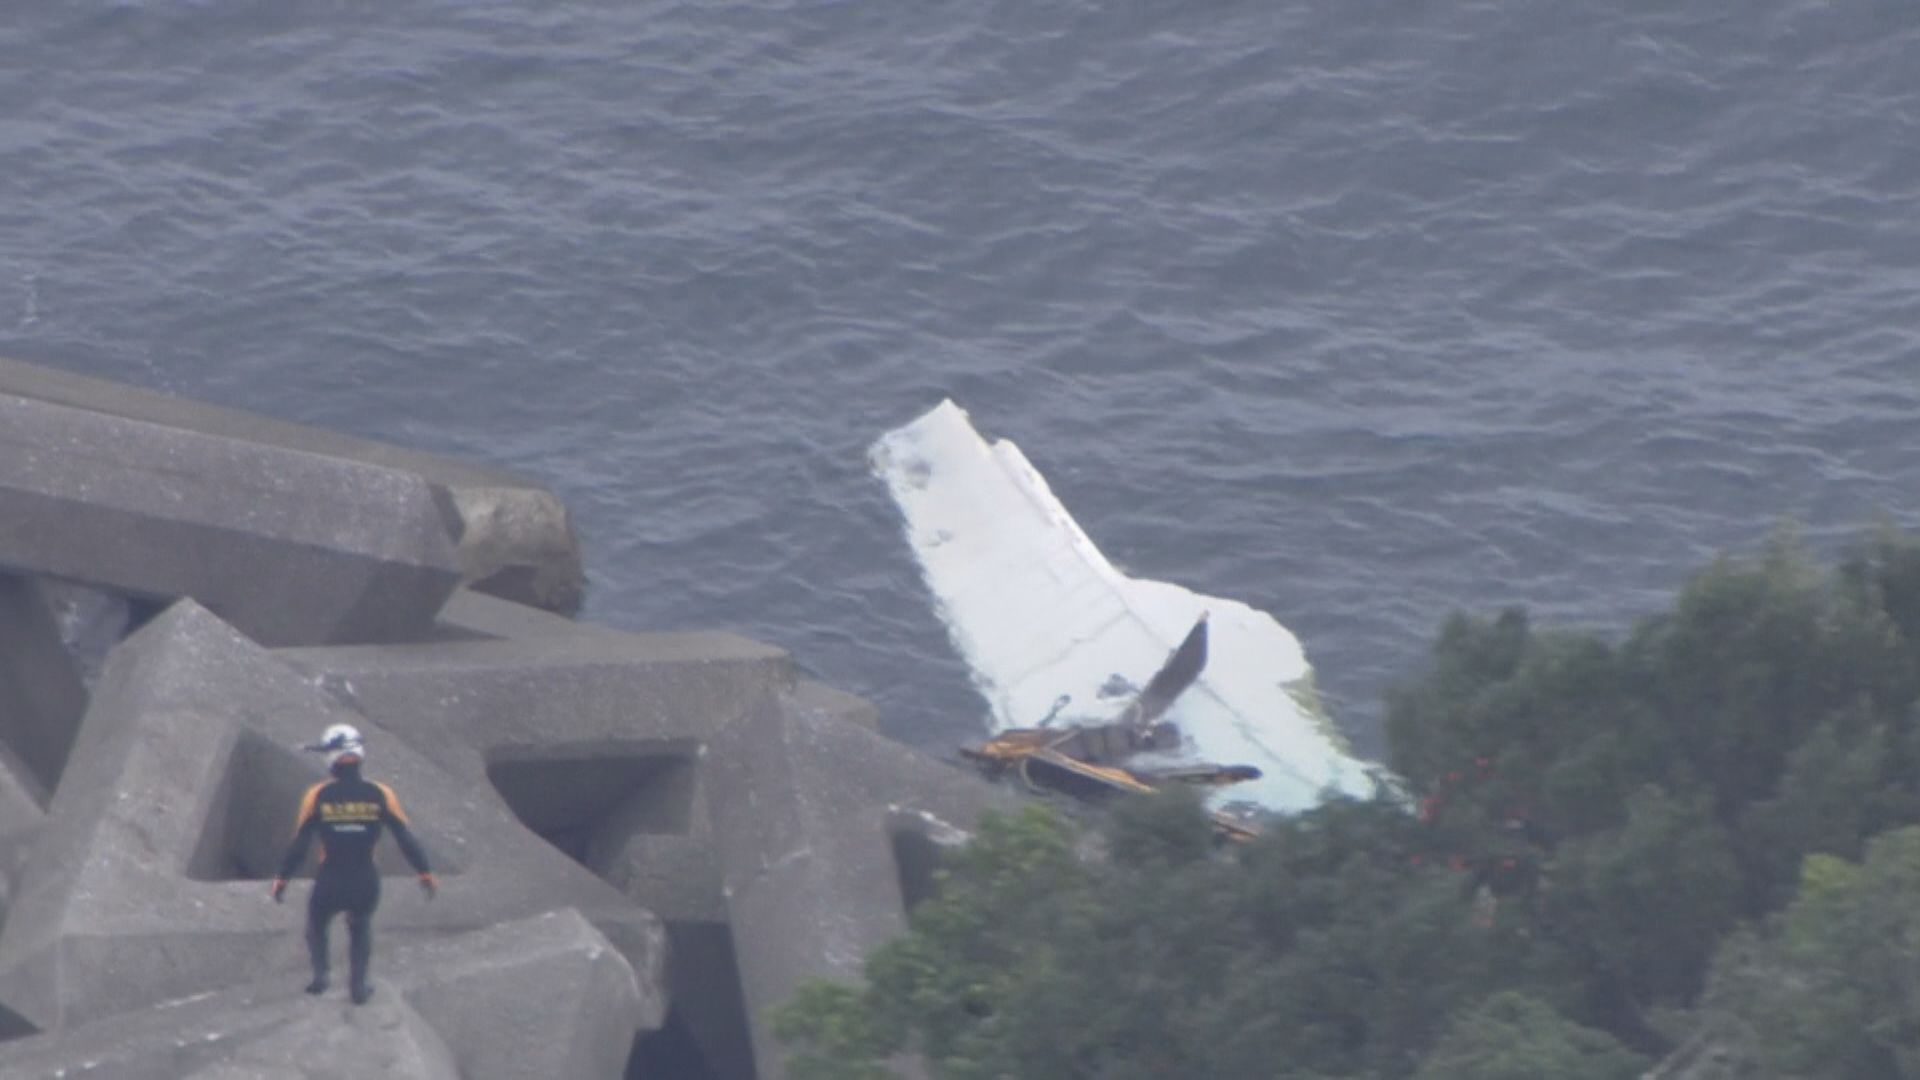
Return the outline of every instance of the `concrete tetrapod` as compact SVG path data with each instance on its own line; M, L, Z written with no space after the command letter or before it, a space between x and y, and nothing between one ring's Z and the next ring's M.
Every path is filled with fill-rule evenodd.
M75 661L63 645L56 621L35 579L0 572L0 833L11 830L14 816L7 804L16 794L43 808L61 773L85 707L86 693Z
M192 431L0 393L0 565L152 598L193 597L258 641L276 645L406 639L424 634L459 579L453 536L458 522L445 494L415 474Z
M13 905L0 939L0 1003L44 1031L141 1007L156 1000L235 985L266 969L284 970L294 982L304 967L297 907L268 903L263 886L281 855L301 790L323 777L320 757L291 750L333 722L352 722L368 735L369 775L393 783L443 879L440 901L426 905L408 889L392 888L375 921L375 975L392 943L572 906L581 909L648 980L665 964L664 932L658 920L526 830L492 791L461 782L191 601L181 601L123 642L107 661L39 840L16 881ZM382 844L381 869L411 879L391 844ZM650 1000L645 1024L657 1027L666 1003Z
M404 1080L462 1080L451 1050L421 1015L398 995L356 1009L344 1004L318 1005L295 988L258 982L245 988L167 1003L69 1030L0 1044L0 1080L43 1080L67 1076L89 1080L258 1080L268 1077L307 1080L361 1080L372 1076Z
M37 579L0 573L0 925L4 925L29 850L46 824L45 808L64 765L84 711L86 694L76 663L64 647L57 624ZM13 1037L32 1028L11 1011L0 1006L0 1040Z
M896 850L905 834L937 828L942 818L969 826L983 807L1013 805L1007 792L877 734L870 703L796 678L789 658L778 650L724 634L632 634L565 623L483 598L462 595L450 602L441 622L460 639L396 646L285 649L276 654L351 700L371 718L407 717L404 731L455 775L496 786L529 825L667 921L674 949L669 979L675 1006L716 1075L740 1079L757 1073L735 1050L746 1026L764 1078L782 1074L763 1014L809 975L854 976L868 949L905 927ZM717 966L738 963L738 985L714 985Z
M656 988L645 988L619 952L576 911L564 909L471 932L397 948L366 1007L310 998L280 979L165 1003L59 1032L0 1045L0 1079L69 1075L104 1080L188 1077L393 1077L402 1080L521 1080L528 1077L592 1080L622 1076L635 1027L643 1023Z
M781 650L724 633L632 634L568 623L519 637L426 642L399 646L283 649L274 654L384 724L467 784L499 790L524 821L579 862L608 877L637 874L629 893L641 904L668 918L722 921L724 917L701 789L701 749L713 733L794 684L791 661ZM504 602L492 601L496 618Z
M740 961L741 981L762 1080L783 1076L781 1049L771 1029L771 1014L807 979L822 977L858 981L865 958L879 945L906 930L906 911L926 853L973 826L986 809L1016 809L1018 797L969 771L940 762L844 718L788 697L764 701L759 712L716 733L707 760L707 782L728 912Z
M451 941L423 945L397 955L386 977L451 1045L463 1076L473 1080L531 1077L617 1078L624 1072L637 1028L657 1025L662 993L657 970L643 980L604 936L578 912L568 909L490 927Z
M462 579L488 592L555 611L576 612L584 597L585 576L580 546L564 503L537 482L513 473L324 430L15 361L0 359L0 394L116 416L187 433L413 474L444 490L458 520L458 565Z
M463 783L497 790L527 826L665 921L670 942L668 983L675 1016L711 1074L721 1080L751 1080L754 1074L705 791L705 747L713 731L755 712L760 701L794 687L791 659L780 650L727 634L634 634L583 624L463 590L441 615L449 640L400 646L286 649L275 653L379 722L385 720Z

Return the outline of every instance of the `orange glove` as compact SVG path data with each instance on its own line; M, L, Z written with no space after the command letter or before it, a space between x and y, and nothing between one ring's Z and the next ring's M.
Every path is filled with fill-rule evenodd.
M274 878L270 887L270 893L272 898L276 903L283 902L284 893L289 882L284 878Z
M426 899L430 901L434 899L437 894L437 880L431 872L421 872L419 876L419 882Z

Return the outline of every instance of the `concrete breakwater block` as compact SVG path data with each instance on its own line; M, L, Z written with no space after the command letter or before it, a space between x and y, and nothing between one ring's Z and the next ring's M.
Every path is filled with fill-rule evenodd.
M136 610L137 605L125 596L63 580L42 577L32 579L58 627L61 641L69 654L83 684L91 686L111 649L135 627L140 616L155 613L149 609Z
M86 693L76 662L63 643L58 624L36 581L24 576L0 573L0 775L0 787L19 792L37 806L45 806L61 774L85 707ZM10 827L4 797L0 797L0 832Z
M105 414L182 432L412 474L445 491L457 521L457 564L462 579L482 590L526 604L570 614L578 610L584 598L585 576L580 545L565 505L539 482L506 470L478 466L435 455L33 365L0 358L0 394Z
M665 922L670 943L667 983L676 1024L697 1049L708 1075L729 1080L755 1076L712 830L705 747L721 728L756 714L762 702L795 686L791 658L780 650L728 634L632 634L582 624L463 590L440 616L444 627L461 633L453 640L395 646L284 649L274 654L403 737L462 782L497 792L527 828Z
M12 905L16 882L19 878L27 857L45 825L45 816L37 807L18 798L7 785L5 772L0 771L0 926L3 926ZM0 1011L0 1042L9 1037L4 1011Z
M64 578L149 598L191 596L260 642L274 644L399 640L424 635L460 578L453 539L456 523L444 493L410 473L0 393L0 567Z
M665 967L665 934L658 919L527 830L492 790L456 778L191 601L181 601L120 644L101 675L44 825L14 884L13 902L0 938L0 1003L44 1032L133 1009L158 1000L235 985L269 968L297 972L305 968L299 928L306 888L297 882L284 906L269 901L265 886L285 849L300 794L324 776L324 758L293 749L336 721L360 726L368 742L367 776L392 784L443 880L440 900L429 905L412 890L411 873L388 842L376 862L391 879L375 927L382 942L470 929L568 906L579 908L650 980Z
M950 835L972 827L986 809L1013 810L1017 797L974 774L940 762L836 714L792 698L778 698L717 734L707 757L714 833L760 1077L781 1076L782 1050L771 1029L771 1014L806 980L819 977L858 981L864 958L883 942L904 932L915 880L925 880L925 853Z
M437 640L456 640L482 638L513 639L548 636L590 635L603 633L619 635L624 632L589 622L582 622L535 606L502 598L464 586L450 597L439 613L435 636Z
M668 742L705 738L722 723L750 713L764 697L795 685L791 657L779 649L724 632L628 633L596 628L575 633L425 642L376 647L286 648L274 654L344 695L372 717L409 717L396 731L432 752L449 751L449 763L471 762L475 752L490 760L570 744Z
M930 888L936 849L1013 795L881 736L871 703L800 677L785 651L726 633L630 633L571 621L584 576L564 506L520 477L0 359L0 1078L82 1066L93 1076L522 1076L681 1075L693 1057L707 1080L776 1080L785 1072L769 1017L807 977L856 977L868 951L905 927L905 909ZM278 906L267 895L304 789L325 778L325 758L297 749L341 721L365 733L368 777L392 784L442 879L439 900L425 902L393 843L378 851L386 895L375 922L375 1003L362 1009L304 998L303 882Z
M902 854L920 871L929 842L917 834L951 821L969 827L986 807L1013 805L1006 791L877 734L870 703L795 677L790 659L779 650L725 634L633 634L567 625L489 599L462 595L449 604L441 622L464 631L460 639L392 646L283 649L275 654L410 740L455 775L494 787L532 829L666 920L675 946L668 976L676 1011L716 1075L755 1075L737 1044L751 1042L762 1078L781 1075L766 1015L808 976L855 977L865 952L905 926ZM713 968L730 963L739 977L715 980Z
M796 707L825 715L833 715L845 722L865 727L876 732L880 730L878 707L868 700L824 684L802 679L788 696Z
M350 1006L336 994L317 999L302 994L292 978L257 979L237 988L180 999L62 1031L0 1044L0 1078L71 1075L103 1080L147 1080L160 1077L393 1077L405 1080L521 1080L526 1077L611 1078L622 1076L636 1029L654 1009L647 1002L661 991L640 978L606 939L578 911L566 909L396 949L374 979L375 997L365 1007Z
M580 864L621 885L635 901L669 919L723 920L700 768L703 748L714 733L795 683L790 657L777 649L724 633L628 634L598 628L504 639L471 639L392 646L284 649L274 654L328 688L467 783L497 791L527 825Z
M259 1080L264 1077L342 1080L364 1077L392 1077L401 1080L461 1080L453 1052L435 1030L403 997L378 998L357 1010L343 1002L319 1003L283 981L158 1005L98 1023L0 1044L0 1080L41 1080L68 1076L90 1080Z
M469 1078L619 1077L633 1049L635 1031L659 1026L665 992L657 971L638 974L611 943L578 911L563 909L400 952L386 976L452 1047L462 1075Z

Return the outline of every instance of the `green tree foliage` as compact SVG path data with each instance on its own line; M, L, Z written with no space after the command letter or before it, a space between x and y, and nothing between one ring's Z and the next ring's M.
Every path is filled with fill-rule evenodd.
M1470 858L1484 859L1521 834L1547 892L1532 891L1541 929L1594 964L1591 1003L1606 1026L1652 1048L1658 1041L1645 1016L1694 999L1714 940L1740 920L1770 911L1791 896L1800 859L1809 852L1857 853L1862 839L1895 824L1920 820L1915 703L1920 646L1908 633L1920 625L1920 546L1883 531L1833 575L1823 575L1791 539L1776 540L1755 560L1721 559L1689 583L1670 611L1645 620L1617 646L1593 636L1535 631L1518 611L1488 621L1456 616L1442 632L1428 677L1395 693L1387 716L1393 763L1419 797L1435 836Z
M884 1062L898 1050L903 1029L883 1027L879 1010L870 1007L868 997L849 985L817 980L802 987L776 1017L775 1030L778 1038L802 1045L802 1049L788 1060L788 1074L795 1080L895 1080L896 1076Z
M1744 1050L1765 1076L1791 1080L1896 1080L1920 1077L1920 887L1920 828L1906 827L1887 832L1869 844L1862 864L1820 854L1807 858L1797 899L1761 930L1729 940L1716 959L1705 1012L1709 1026Z
M802 1047L793 1068L808 1080L871 1078L883 1059L904 1048L928 1058L943 1077L1154 1076L1153 1068L1171 1068L1186 1026L1202 1021L1188 1011L1185 997L1205 995L1232 962L1232 944L1208 931L1207 891L1194 889L1187 907L1168 903L1175 867L1207 872L1208 828L1196 805L1184 805L1154 815L1130 810L1113 847L1163 885L1121 898L1107 892L1107 864L1077 857L1072 827L1039 806L1013 816L988 818L945 875L941 894L915 908L910 934L879 949L867 964L868 984L860 995L825 983L807 987L777 1020L779 1033Z
M1545 1004L1516 992L1503 992L1490 997L1451 1025L1415 1076L1421 1080L1636 1080L1648 1065L1647 1059L1631 1052L1606 1033L1574 1023Z
M1920 812L1920 543L1883 530L1830 575L1787 539L1751 559L1721 559L1688 584L1672 607L1618 637L1537 629L1522 611L1447 621L1425 674L1388 700L1390 756L1413 800L1338 801L1268 824L1257 842L1221 847L1192 798L1124 800L1095 839L1042 809L989 820L944 873L940 894L916 908L909 933L870 958L864 987L809 986L780 1017L797 1080L879 1080L901 1053L921 1057L942 1080L1129 1080L1160 1076L1334 1080L1523 1076L1613 1077L1672 1047L1675 1014L1696 1007L1711 964L1715 1017L1767 1033L1778 1076L1908 1076L1920 1014L1901 979L1920 955L1920 926L1901 921L1920 906L1920 851L1888 846ZM1728 932L1794 904L1767 934ZM1871 977L1849 992L1844 973L1861 964ZM1824 1054L1853 1071L1820 1073Z
M1626 824L1617 830L1580 836L1555 853L1552 872L1555 885L1544 902L1545 920L1583 944L1596 978L1596 987L1619 1010L1633 1010L1647 1003L1689 1001L1696 993L1716 941L1736 924L1740 908L1740 876L1725 829L1711 816L1704 799L1684 800L1649 785L1629 800Z
M1574 1001L1581 985L1575 964L1550 943L1528 940L1524 927L1480 918L1468 874L1424 858L1421 826L1396 803L1341 800L1275 825L1256 843L1223 850L1194 798L1177 793L1122 802L1103 836L1105 858L1081 859L1069 824L1039 808L985 821L974 841L944 876L941 894L915 909L910 933L875 952L862 991L829 984L810 986L782 1014L779 1031L797 1047L792 1069L805 1080L860 1080L885 1075L884 1061L904 1049L923 1055L942 1078L1149 1078L1169 1076L1322 1078L1409 1075L1458 1002L1513 985Z
M1829 587L1798 548L1781 540L1754 564L1723 559L1687 586L1673 615L1649 621L1628 644L1625 658L1689 768L1675 779L1704 785L1713 795L1723 818L1770 794L1793 749L1824 720L1858 706L1870 715L1911 703L1911 655L1888 616L1853 592Z
M1920 546L1910 537L1889 526L1883 526L1852 556L1841 565L1839 576L1842 585L1854 602L1864 608L1883 612L1904 644L1909 662L1908 675L1911 679L1916 673L1915 659L1920 658ZM1920 691L1909 685L1906 694L1909 699Z

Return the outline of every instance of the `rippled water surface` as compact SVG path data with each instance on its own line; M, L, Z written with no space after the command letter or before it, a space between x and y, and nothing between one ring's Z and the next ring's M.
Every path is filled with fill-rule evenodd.
M813 674L881 702L891 732L936 749L977 732L981 709L932 615L864 446L948 394L986 431L1018 441L1095 539L1129 570L1265 606L1301 635L1339 717L1374 749L1383 688L1414 673L1446 612L1524 602L1549 622L1624 627L1722 548L1750 549L1785 518L1830 552L1882 516L1920 522L1920 9L1910 2L1305 4L1273 0L961 4L641 2L145 3L7 4L0 26L0 350L12 356L514 467L544 478L573 506L591 553L592 618L634 628L730 628L789 647Z

